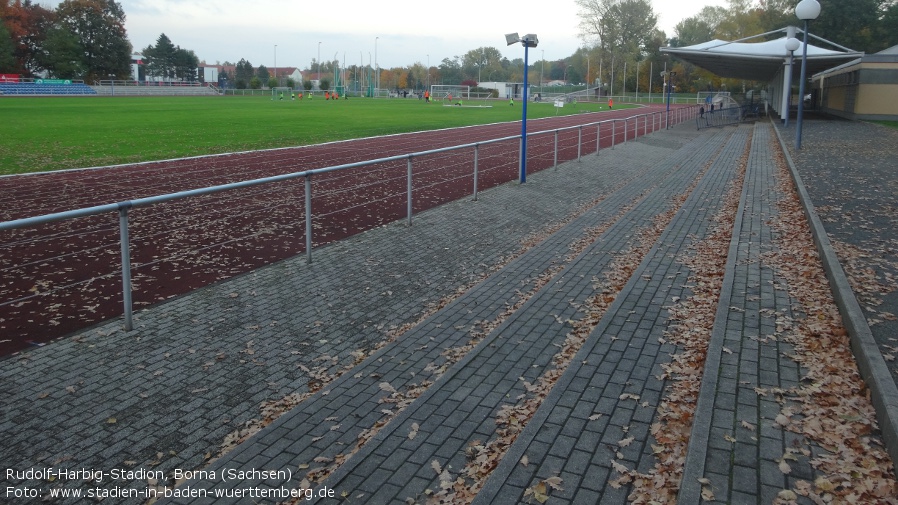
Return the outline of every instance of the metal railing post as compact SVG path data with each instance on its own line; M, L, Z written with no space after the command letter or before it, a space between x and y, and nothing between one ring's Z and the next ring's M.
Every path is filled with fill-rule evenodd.
M125 204L120 204L119 211L119 220L120 230L122 279L124 327L127 332L133 330L133 313L132 294L131 271L128 214L131 204L129 202Z
M598 156L600 149L601 129L601 122L596 124L597 132L596 151L596 155Z
M624 142L625 144L628 140L628 119L630 118L624 118Z
M611 144L611 148L614 149L615 145L616 135L616 121L618 120L614 119L616 120L612 120L612 135L611 140L612 140Z
M312 260L312 211L311 196L312 192L311 181L311 175L305 175L305 208L306 248L306 252L307 264L311 264Z
M649 116L647 113L644 118L644 136L647 135L648 135L648 120Z
M407 225L410 226L412 225L412 202L413 198L412 183L412 162L413 156L409 155L407 161Z
M578 128L578 136L577 157L577 161L580 162L581 160L582 137L582 131L583 127L581 124Z
M478 192L478 174L479 152L479 144L474 144L474 162L473 185L473 200L477 202Z
M553 151L554 149L553 167L557 170L558 162L558 131L557 128L554 132L554 146Z

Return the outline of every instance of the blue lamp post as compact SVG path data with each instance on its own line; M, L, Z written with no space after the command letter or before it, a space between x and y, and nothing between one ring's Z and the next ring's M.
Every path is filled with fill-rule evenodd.
M527 34L523 38L519 37L518 33L511 34L506 34L506 41L509 46L518 42L521 42L525 49L523 89L522 96L522 123L519 182L522 184L526 182L526 152L527 132L526 128L528 95L528 48L538 46L538 39L536 34Z
M804 22L804 41L802 51L802 60L799 89L798 108L797 115L795 149L800 151L801 148L805 86L807 61L808 30L809 21L816 19L819 16L821 8L817 0L801 0L795 9L796 16Z

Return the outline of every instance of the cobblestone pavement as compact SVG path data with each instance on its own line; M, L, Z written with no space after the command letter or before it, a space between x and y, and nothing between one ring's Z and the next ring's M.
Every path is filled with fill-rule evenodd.
M139 312L136 332L124 333L116 321L2 362L0 380L6 392L1 421L2 486L114 490L173 485L176 469L205 470L173 488L185 494L164 503L278 503L281 490L333 493L327 503L423 503L436 492L452 490L472 461L471 448L496 440L502 410L534 396L533 384L554 372L572 331L592 318L590 305L597 296L608 300L531 418L475 496L474 504L528 502L541 482L551 503L625 503L632 488L618 479L623 469L648 473L658 461L651 426L658 422L659 406L672 386L665 367L681 349L666 338L673 323L670 306L695 294L684 259L713 233L715 215L730 203L723 198L745 174L690 441L679 502L700 504L706 485L720 502L770 504L778 491L816 475L807 458L792 461L788 476L778 466L790 447L819 448L773 423L782 405L758 392L764 388L788 388L803 377L785 342L762 338L777 332L777 318L790 317L795 304L773 270L759 259L770 249L777 217L772 125L759 123L699 132L681 125L530 176L526 185L509 184L481 193L477 201L457 201L417 215L413 226L390 224L315 251L314 263L290 259ZM5 469L52 468L136 471L119 478L106 474L103 480L8 476ZM286 413L218 458L225 437L279 408ZM891 247L894 212L871 224L883 227L858 247ZM888 322L889 293L870 310ZM622 259L634 263L617 288L605 281L622 272ZM799 172L816 161L801 153L795 157ZM895 192L860 188L871 200ZM146 494L106 502L145 503ZM895 345L886 336L878 342L884 355ZM821 213L828 227L836 215ZM823 209L847 205L835 199ZM211 498L216 491L230 494L230 498Z
M875 338L883 354L889 357L887 364L894 380L898 383L898 170L898 130L867 122L831 121L805 121L801 152L795 153L793 140L794 129L786 129L782 134L796 167L839 258L847 273Z
M125 333L114 320L78 335L4 360L0 372L3 390L11 393L4 399L0 458L8 468L84 467L162 470L168 478L174 469L198 469L217 453L227 435L260 415L260 404L309 390L309 382L338 372L357 361L359 351L369 351L405 325L411 325L447 297L463 292L525 249L524 243L537 239L595 202L636 180L643 179L672 152L702 134L684 127L601 151L599 155L530 176L526 185L509 184L481 194L477 201L458 201L416 216L415 225L393 224L318 250L311 265L299 256L137 313L134 332ZM102 482L101 487L140 485L146 480L135 474L133 479ZM4 473L2 484L37 485L39 480L8 479ZM78 487L80 482L56 480L52 485ZM521 279L513 279L508 286L526 290Z

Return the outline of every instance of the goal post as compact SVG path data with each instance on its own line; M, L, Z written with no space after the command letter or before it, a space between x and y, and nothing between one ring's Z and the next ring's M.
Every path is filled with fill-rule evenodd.
M464 85L431 85L430 95L433 100L466 100L470 98L470 86Z
M285 99L290 99L293 88L289 87L272 87L271 90L271 100L278 100L282 98Z

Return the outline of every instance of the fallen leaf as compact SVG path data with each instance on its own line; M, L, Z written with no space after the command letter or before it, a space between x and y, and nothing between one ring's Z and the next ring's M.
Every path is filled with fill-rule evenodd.
M562 491L561 484L563 480L559 476L554 476L543 480L547 485L553 489L560 491Z
M787 462L784 459L780 461L779 465L779 469L782 473L787 475L791 473L791 468Z

